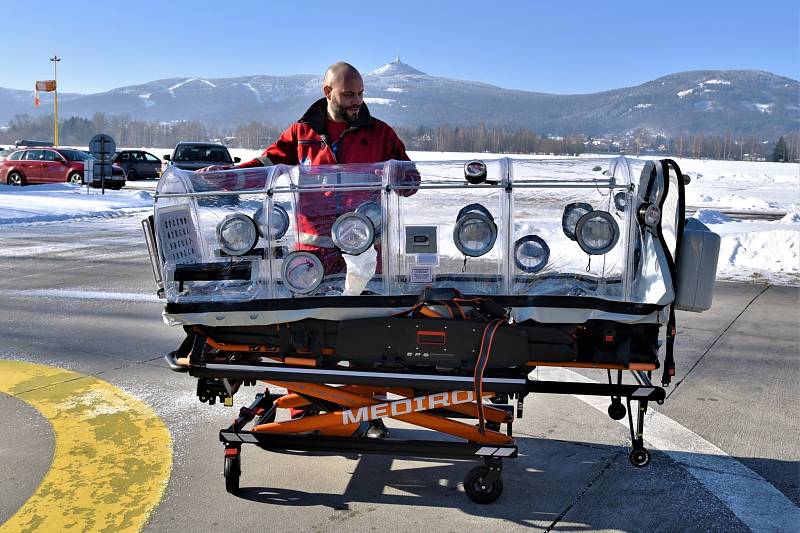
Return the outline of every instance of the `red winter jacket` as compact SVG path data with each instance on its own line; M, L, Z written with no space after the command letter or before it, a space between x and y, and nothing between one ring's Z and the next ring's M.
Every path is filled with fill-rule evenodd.
M390 159L409 161L404 145L392 128L385 123L371 116L366 105L362 104L358 119L348 124L340 139L329 139L325 128L327 112L327 100L323 98L313 104L306 112L301 119L285 130L277 141L267 148L262 155L272 164L303 165L314 165L382 162ZM240 166L257 166L265 162L258 158ZM332 148L337 141L339 145L335 156Z
M357 120L349 123L339 139L329 139L326 130L327 100L323 98L313 104L299 120L284 131L278 140L266 149L260 157L242 164L240 168L276 164L299 165L320 165L381 162L389 160L410 160L405 150L405 146L390 126L371 116L366 104L362 104ZM372 192L308 193L300 195L297 206L297 218L300 243L297 248L315 252L324 263L326 274L345 271L345 265L340 252L334 246L330 237L332 226L337 217L345 212L352 211L362 203L371 200L379 200L379 191ZM410 179L417 182L419 178L414 172ZM404 195L413 194L413 191L403 191Z

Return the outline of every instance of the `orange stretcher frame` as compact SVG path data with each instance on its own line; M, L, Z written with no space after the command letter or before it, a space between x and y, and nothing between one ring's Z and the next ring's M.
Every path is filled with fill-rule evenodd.
M500 424L512 422L513 416L506 410L493 407L489 404L483 405L483 398L493 397L494 393L482 393L480 410L473 391L450 391L418 396L413 389L381 386L347 385L337 387L325 384L303 382L269 381L272 385L285 388L288 392L274 401L275 407L295 410L309 406L316 401L324 402L329 408L326 412L318 413L312 408L300 418L256 424L251 431L255 433L282 435L316 434L328 436L350 437L356 435L360 424L382 418L391 418L476 443L506 445L515 443L513 438L489 428L467 424L442 415L426 412L440 408L454 415L482 419L498 428ZM256 353L276 362L294 366L316 367L318 362L307 353L281 357L277 345L225 343L206 337L205 342L212 348L220 352ZM626 364L567 361L529 361L526 366L532 368L538 366L614 370L651 371L656 368L656 364L640 363ZM394 400L380 400L376 398L388 394L399 396ZM178 364L189 365L189 358L178 359ZM323 349L323 355L331 355L335 353L332 349ZM468 401L457 401L460 394L462 400L468 396Z
M581 394L612 397L608 412L612 419L619 420L627 414L632 446L628 459L636 467L646 466L650 461L650 452L644 447L643 430L648 401L664 402L664 390L652 385L645 373L656 369L656 364L638 363L625 364L569 361L530 361L525 368L530 370L538 366L597 369L609 371L609 383L553 382L523 379L523 389L512 392L484 392L477 362L473 390L461 390L460 385L470 386L474 381L459 381L459 390L426 384L411 389L405 379L394 377L380 385L347 383L336 385L337 371L318 364L318 360L305 352L281 356L276 346L222 343L206 337L204 342L219 353L250 353L277 363L261 366L293 369L316 367L303 372L323 372L326 382L281 380L298 374L285 372L254 377L268 386L265 394L257 394L252 406L242 408L230 427L219 432L225 448L225 479L227 491L236 495L239 489L242 443L253 443L266 450L344 451L350 453L370 453L457 458L484 462L469 471L464 479L464 490L473 501L484 504L494 502L502 491L502 459L518 457L518 447L512 432L513 419L523 417L522 401L528 393ZM373 422L389 418L452 437L448 439L409 440L390 438L369 438ZM228 379L242 383L243 379L217 374L231 395L224 400L228 406L236 390ZM301 416L276 421L277 409L299 410ZM634 372L639 385L622 385L623 370ZM205 377L213 377L218 372L236 372L233 364L224 369L206 368ZM191 355L172 360L182 366L191 367ZM269 393L269 385L286 389L284 394ZM198 393L202 401L208 401L216 392ZM617 385L611 383L611 371L617 371ZM507 402L517 396L516 412ZM502 405L483 402L496 397ZM634 423L632 401L638 401ZM506 424L506 434L500 431L502 424ZM326 350L323 356L333 354L333 350ZM199 368L198 377L204 376Z
M443 406L431 405L431 395L415 397L413 389L356 385L335 386L303 382L269 381L270 384L287 389L288 393L275 400L276 408L297 409L311 405L315 399L339 406L339 410L317 414L310 414L297 419L257 424L252 431L258 433L285 435L315 433L322 435L347 437L355 434L359 424L354 422L348 423L344 417L354 409L377 408L382 410L374 417L368 416L359 418L359 422L367 422L380 418L390 418L481 444L510 444L514 442L511 437L490 429L479 430L476 426L453 420L444 416L423 412L440 407L451 413L474 418L481 416L473 396L469 402L457 403L452 401L456 394L472 394L472 391L453 391L438 393L444 397ZM276 362L298 366L317 367L316 359L302 355L281 357L277 346L225 343L206 337L205 342L212 348L221 352L259 353ZM656 369L656 364L640 363L623 364L567 361L562 362L546 361L529 361L526 366L532 368L538 366L614 370L651 371ZM510 422L513 417L505 410L482 405L484 421L498 424ZM401 413L391 413L392 406L411 401L412 409ZM400 396L398 400L376 400L376 396L388 394ZM189 366L189 358L178 359L178 364ZM322 355L332 355L335 351L325 348ZM481 399L491 397L494 393L484 393Z
M529 361L525 366L532 367L541 366L575 368L590 368L612 370L652 371L657 368L655 364L649 363L630 363L626 365L614 363L585 362L581 361ZM220 351L274 354L278 354L279 348L274 346L221 343L209 337L205 339L209 346ZM270 359L290 364L305 366L316 366L316 362L313 358L292 356L288 356L284 358L274 357ZM331 355L335 353L332 349L323 348L322 355Z
M424 412L440 408L461 415L476 417L479 411L472 391L448 391L414 397L412 389L357 386L344 386L340 387L302 382L270 382L270 384L292 391L276 400L276 407L289 408L302 407L312 402L304 397L317 399L343 407L339 410L290 420L256 425L252 431L258 433L283 434L294 434L316 432L323 435L350 436L357 430L359 423L371 421L380 418L390 418L481 444L513 444L512 437L490 429L481 432L478 427L435 414ZM511 416L507 411L486 405L484 409L484 416L487 421L499 424L511 421ZM378 400L373 396L389 392L400 397L394 400ZM485 393L483 397L491 397L493 393Z

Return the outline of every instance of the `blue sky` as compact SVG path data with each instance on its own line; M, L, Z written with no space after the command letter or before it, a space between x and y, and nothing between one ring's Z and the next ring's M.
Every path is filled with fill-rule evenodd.
M800 4L799 0L749 1L585 1L397 1L234 1L127 1L41 0L5 3L2 10L4 51L0 60L0 88L32 89L35 80L52 78L51 55L59 55L59 91L88 93L165 78L198 76L208 78L261 74L280 75L321 73L332 61L347 60L366 73L399 56L404 62L432 75L487 82L501 87L562 94L593 92L638 84L678 71L705 69L758 69L800 79Z

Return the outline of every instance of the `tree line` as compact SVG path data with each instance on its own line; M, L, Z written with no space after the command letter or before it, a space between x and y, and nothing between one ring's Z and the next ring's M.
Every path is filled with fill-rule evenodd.
M696 133L683 133L670 137L650 133L642 129L637 129L633 133L630 151L637 153L641 152L671 155L676 157L705 158L723 160L758 160L784 162L797 162L800 157L800 133L790 133L782 136L776 141L766 140L753 136L738 136L731 133L716 134Z
M419 126L415 128L397 127L396 131L409 150L538 154L620 153L640 155L649 154L712 159L796 161L800 158L800 134L791 132L776 141L728 134L683 133L675 136L660 135L641 128L625 134L592 137L578 133L569 135L545 135L523 128L489 127L482 123L471 127L444 125L433 127ZM125 115L109 115L97 113L90 119L72 116L59 122L59 139L62 145L86 146L95 133L107 133L114 138L118 146L133 147L170 147L183 140L220 142L232 148L259 149L266 147L278 138L283 128L255 121L232 128L212 127L198 121L161 122L137 120ZM17 115L4 128L0 128L0 145L11 144L18 139L50 140L53 136L53 116L32 117L28 115Z

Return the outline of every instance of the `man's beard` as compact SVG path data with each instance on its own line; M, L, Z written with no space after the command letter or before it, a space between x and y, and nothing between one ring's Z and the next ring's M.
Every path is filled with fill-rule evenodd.
M348 108L338 103L334 103L332 111L333 111L333 118L338 121L346 121L351 122L356 120L360 111L360 107L354 111L350 112Z

